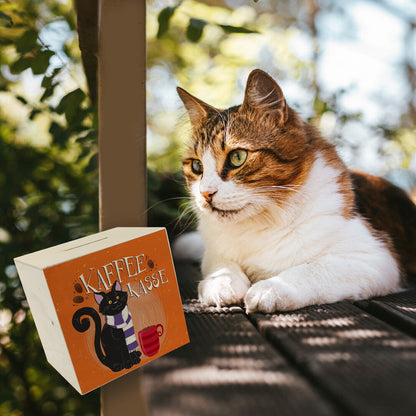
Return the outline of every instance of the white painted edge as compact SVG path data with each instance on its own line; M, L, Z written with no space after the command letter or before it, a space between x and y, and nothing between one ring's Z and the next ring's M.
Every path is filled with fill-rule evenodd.
M25 294L44 350L48 361L80 394L81 390L64 336L43 271L21 262L19 260L15 260L16 265Z
M160 231L166 229L163 227L117 227L108 230L77 239L15 258L15 262L32 266L39 269L44 269L97 251L102 250L127 241Z

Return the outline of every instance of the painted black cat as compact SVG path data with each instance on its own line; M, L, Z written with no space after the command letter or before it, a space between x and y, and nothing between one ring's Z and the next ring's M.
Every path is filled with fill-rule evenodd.
M138 346L132 320L127 305L127 292L122 291L120 283L116 281L109 292L101 292L93 294L99 307L99 311L105 318L106 323L102 326L100 316L94 308L90 307L85 307L78 310L73 315L72 322L75 329L80 332L84 332L88 330L90 326L90 319L87 317L81 318L86 315L92 318L95 324L95 331L94 344L96 354L100 362L115 372L130 368L141 361L141 352L135 350Z

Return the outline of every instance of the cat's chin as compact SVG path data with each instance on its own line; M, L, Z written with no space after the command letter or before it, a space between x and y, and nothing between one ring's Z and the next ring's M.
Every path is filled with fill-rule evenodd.
M202 209L203 214L217 221L222 222L239 222L257 214L255 209L252 204L247 204L241 208L232 210L225 210L215 207L211 206L208 208Z

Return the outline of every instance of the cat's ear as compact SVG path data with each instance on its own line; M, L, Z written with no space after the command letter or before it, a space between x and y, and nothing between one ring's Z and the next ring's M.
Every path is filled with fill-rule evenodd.
M100 293L94 293L94 297L97 304L100 305L100 304L103 299L103 295Z
M112 291L121 291L121 285L119 281L117 280L116 280L112 287Z
M251 110L269 113L275 115L278 119L279 124L284 124L288 118L288 107L282 91L278 84L266 73L262 70L256 69L251 72L247 81L244 101L241 107L241 111Z
M211 114L218 112L218 110L206 103L193 96L183 89L177 86L177 92L181 99L184 104L190 118L191 124L196 127L205 119Z

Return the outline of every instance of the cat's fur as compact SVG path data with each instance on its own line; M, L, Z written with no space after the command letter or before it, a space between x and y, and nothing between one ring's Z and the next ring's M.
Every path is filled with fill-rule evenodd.
M179 88L178 92L190 116L194 136L183 160L183 170L198 213L199 226L206 248L202 263L203 280L199 283L199 297L204 304L227 305L244 301L247 311L271 312L297 309L312 304L329 303L347 299L353 300L388 294L400 289L405 271L416 272L416 208L404 192L384 179L349 171L339 157L333 145L323 139L317 130L303 120L288 106L279 85L262 70L254 70L248 78L243 105L220 111ZM247 152L247 158L241 167L232 166L229 154L237 148Z
M113 327L106 323L102 326L100 317L94 308L88 307L83 307L76 311L73 316L72 322L75 329L80 332L85 332L90 326L90 321L85 315L89 316L93 319L95 326L94 346L97 357L102 363L110 369L115 372L130 368L134 365L140 363L141 352L129 349L126 343L126 338L123 329ZM99 292L94 294L95 299L99 307L99 312L107 319L121 313L127 306L127 292L121 290L120 282L116 281L109 292ZM138 342L134 340L134 348ZM132 339L134 335L134 327L133 332Z

